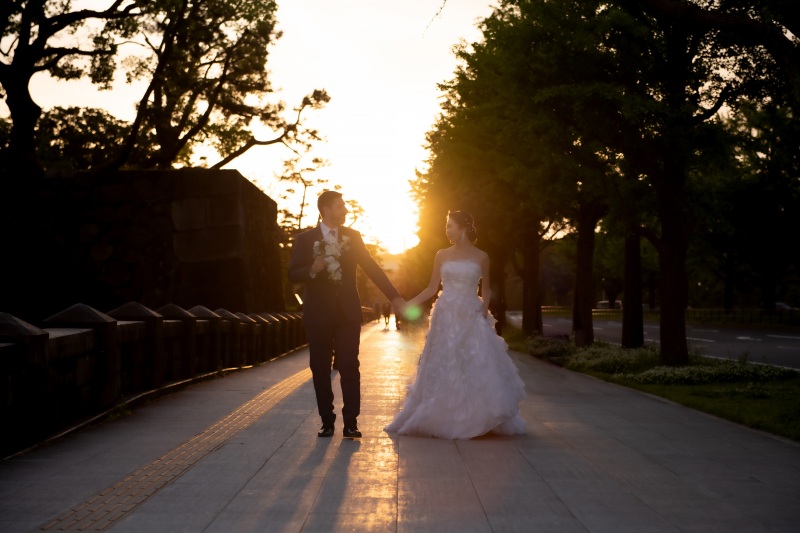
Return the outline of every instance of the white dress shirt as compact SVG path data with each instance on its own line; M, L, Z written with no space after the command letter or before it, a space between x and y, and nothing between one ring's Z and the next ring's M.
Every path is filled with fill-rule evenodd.
M324 224L324 222L320 222L320 227L322 231L324 239L329 242L334 243L338 242L338 228L331 228ZM333 235L330 233L333 232Z

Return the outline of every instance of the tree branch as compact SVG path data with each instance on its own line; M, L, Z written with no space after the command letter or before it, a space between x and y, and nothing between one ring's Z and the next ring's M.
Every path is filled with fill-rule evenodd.
M315 90L313 95L304 97L300 107L297 110L296 121L292 124L286 125L279 136L273 139L266 141L259 141L252 136L244 145L233 152L211 167L211 169L220 169L246 152L251 148L255 146L263 146L280 143L284 144L285 146L299 155L298 151L285 142L291 134L296 134L300 125L302 111L307 107L314 106L320 99L324 99L328 96Z
M123 2L122 0L117 0L107 9L103 11L91 10L80 10L55 16L49 19L50 22L49 27L51 31L46 37L46 39L65 28L79 22L91 19L114 20L134 16L138 13L131 13L137 7L134 2L126 6L121 10L117 10Z
M777 25L783 26L797 36L800 27L793 27L792 21L796 22L798 18L787 15L781 20L775 20L775 25L743 15L714 10L707 10L693 3L679 0L634 0L631 5L635 7L644 7L654 13L691 30L707 31L712 29L724 32L725 37L731 41L743 45L763 45L778 64L782 66L796 87L800 84L800 51Z
M251 148L255 146L265 146L279 143L283 143L289 131L285 130L277 137L267 141L260 141L251 136L249 140L244 145L227 156L217 163L210 167L212 169L220 169L249 150Z
M48 48L46 54L43 54L43 60L45 55L50 58L44 63L34 66L33 71L38 72L45 71L55 67L61 59L67 56L74 55L88 57L92 57L110 54L111 52L104 50L86 50L75 48Z
M164 33L164 48L158 59L158 63L148 86L141 100L137 109L137 113L128 136L118 156L102 169L105 170L112 170L120 168L127 160L130 156L136 143L137 138L146 114L147 105L150 97L161 82L161 77L165 69L168 62L166 59L171 55L174 45L173 38L175 29L183 17L187 7L187 0L183 0L177 13Z
M714 105L710 108L705 110L694 116L693 121L696 125L705 121L717 113L734 93L731 85L727 84L722 90Z

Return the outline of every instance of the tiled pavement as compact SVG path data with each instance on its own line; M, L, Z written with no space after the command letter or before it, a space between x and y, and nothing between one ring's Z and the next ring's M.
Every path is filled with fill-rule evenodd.
M382 322L365 325L361 342L363 411L359 421L364 439L342 440L340 426L333 439L317 439L318 420L305 349L259 367L195 385L136 409L122 417L81 431L0 464L0 531L107 530L117 532L322 532L337 531L460 532L735 532L800 531L800 446L711 417L671 403L557 368L522 354L512 353L529 390L522 409L530 431L523 437L487 437L463 441L388 436L382 429L400 405L424 340L424 330L384 331Z

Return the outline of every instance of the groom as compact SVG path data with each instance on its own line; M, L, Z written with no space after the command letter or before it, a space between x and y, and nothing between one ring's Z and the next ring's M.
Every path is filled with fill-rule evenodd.
M343 402L344 437L357 438L362 436L357 425L357 418L360 412L360 377L358 356L362 318L361 305L356 285L356 267L360 266L386 297L392 300L397 309L403 309L404 302L393 285L366 248L359 231L343 226L348 210L339 192L325 190L319 197L317 203L322 221L317 227L297 235L293 247L288 273L289 281L306 284L303 308L303 320L309 345L310 362L318 409L322 422L318 437L331 437L334 431L333 393L331 383L332 357L334 352L341 383Z

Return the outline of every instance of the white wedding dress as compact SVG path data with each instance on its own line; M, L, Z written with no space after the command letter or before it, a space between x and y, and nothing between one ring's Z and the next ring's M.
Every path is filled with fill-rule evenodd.
M525 433L524 423L519 414L519 403L525 396L524 384L507 352L507 344L494 330L495 319L490 315L483 317L481 311L482 303L476 292L481 275L480 264L467 260L452 260L442 263L441 270L443 289L432 310L429 330L415 379L409 390L402 409L385 429L392 433L453 439L467 439L490 433L510 435Z

